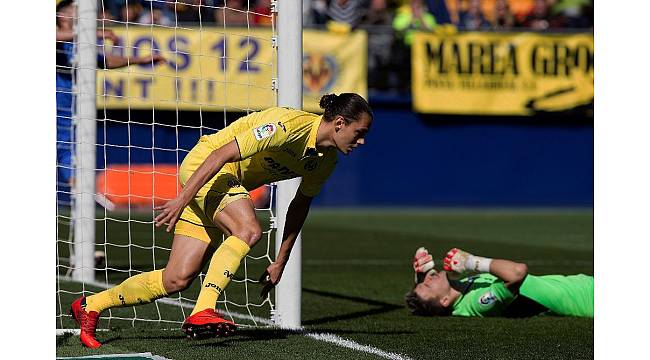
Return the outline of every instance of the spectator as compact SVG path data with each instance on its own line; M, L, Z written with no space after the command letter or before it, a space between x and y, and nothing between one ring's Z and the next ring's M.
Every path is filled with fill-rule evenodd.
M249 19L248 4L244 4L244 0L227 0L221 8L217 8L214 13L216 22L218 25L229 26L248 26L252 21L252 15Z
M467 10L460 10L461 8L460 0L457 0L457 8L459 11L459 21L458 28L466 30L473 30L471 31L488 29L491 25L486 19L482 11L481 6L481 0L469 0Z
M547 4L550 9L550 27L586 28L591 26L591 22L588 15L587 17L588 9L592 4L592 0L548 0Z
M509 5L508 0L496 0L494 8L494 18L492 28L498 30L508 30L513 28L514 24L514 16L511 10Z
M426 0L427 7L436 20L437 24L450 24L452 23L449 11L445 0Z
M100 8L98 12L98 19L99 21L97 26L100 28L108 26L110 26L114 20L116 20L112 13L110 12L108 8Z
M307 23L312 23L316 25L322 25L328 22L328 18L327 11L328 9L326 0L311 0L311 6L309 10L311 21Z
M411 54L410 49L413 39L413 34L415 30L419 30L432 31L437 25L435 18L426 9L422 0L411 0L410 3L399 8L393 22L393 28L396 32L396 36L391 48L392 56L392 67L398 70L394 74L395 78L390 80L394 88L401 93L408 93L410 89L411 63Z
M137 23L139 20L143 10L142 4L138 1L126 1L120 8L120 13L119 20L123 22L133 23Z
M139 23L144 24L153 24L167 26L172 26L174 22L171 15L166 11L164 2L152 1L147 1L145 4L144 10L139 18Z
M253 23L256 25L267 26L271 26L272 24L271 4L271 0L257 0L257 3L254 9L255 14L253 16Z
M392 17L390 13L387 8L387 0L371 0L368 11L366 13L362 23L368 25L390 25L392 22Z
M352 29L358 26L365 14L365 8L363 0L332 0L327 9L327 17L332 21L348 25Z
M519 24L520 27L524 27L529 28L535 30L544 30L550 28L549 17L549 8L546 0L535 0L532 8L529 13L525 15L525 16Z
M99 9L100 7L100 12L103 10L111 14L112 18L115 20L119 19L120 11L121 8L124 4L126 0L104 0L98 4Z
M73 87L75 72L73 67L74 49L74 26L77 15L76 5L73 0L63 0L56 7L56 80L57 126L57 191L62 188L58 186L74 186L74 168L72 160L75 138L73 121L74 107L74 98ZM97 67L111 69L124 67L135 64L154 64L165 62L165 58L158 54L141 57L131 56L127 57L101 53L97 53ZM96 31L97 39L102 42L108 39L115 45L120 41L112 30L103 28Z
M432 14L429 13L425 7L422 0L411 0L410 5L405 5L399 8L396 16L393 22L393 27L396 32L398 37L402 38L405 45L410 46L412 44L413 32L415 30L421 30L432 31L437 25L436 21Z
M173 13L172 20L181 23L211 23L215 21L214 9L217 5L216 0L183 0L183 3L178 2L174 3L167 3L168 9Z

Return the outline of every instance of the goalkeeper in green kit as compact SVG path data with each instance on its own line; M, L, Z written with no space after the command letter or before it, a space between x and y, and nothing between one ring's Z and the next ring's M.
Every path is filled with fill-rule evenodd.
M502 259L493 259L476 256L456 248L452 249L446 254L443 267L445 271L437 272L434 268L433 258L425 248L418 248L413 260L416 283L412 290L406 294L407 307L414 315L432 316L521 317L544 315L587 317L594 317L594 277L585 275L549 275L537 276L529 274L525 264ZM446 272L463 273L467 271L476 271L478 275L466 277L460 280L450 280Z

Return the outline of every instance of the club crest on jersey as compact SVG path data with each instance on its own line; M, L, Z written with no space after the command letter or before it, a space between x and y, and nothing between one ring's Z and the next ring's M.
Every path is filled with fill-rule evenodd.
M315 170L318 165L318 160L314 159L310 159L305 163L304 168L305 170L310 171Z
M267 138L271 136L275 133L276 129L275 125L271 123L266 124L253 129L253 131L255 138L259 141L265 138Z
M488 291L480 297L478 303L482 306L489 306L496 302L497 299L495 295L490 291Z

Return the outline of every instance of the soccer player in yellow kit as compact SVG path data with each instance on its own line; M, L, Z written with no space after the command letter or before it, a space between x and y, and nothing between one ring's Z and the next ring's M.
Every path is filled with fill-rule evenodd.
M339 95L330 94L321 97L320 104L325 113L321 116L293 109L275 107L248 115L239 119L215 134L203 136L182 162L179 175L183 189L176 198L157 208L160 212L155 218L156 226L167 225L167 232L174 230L174 239L166 268L132 276L117 286L94 295L77 299L72 305L72 314L81 327L80 340L86 347L97 348L102 345L95 337L95 331L100 313L108 308L149 303L157 299L186 289L198 274L211 252L210 247L217 248L213 255L194 309L182 326L183 331L192 338L201 338L230 335L236 328L235 324L220 317L215 310L217 300L236 272L241 261L262 235L248 191L265 184L302 176L302 182L288 209L281 247L276 259L264 272L264 295L279 282L296 238L306 218L312 199L332 172L337 162L337 151L347 155L355 148L364 143L373 119L373 113L365 99L354 93L343 93ZM228 237L221 243L222 233Z

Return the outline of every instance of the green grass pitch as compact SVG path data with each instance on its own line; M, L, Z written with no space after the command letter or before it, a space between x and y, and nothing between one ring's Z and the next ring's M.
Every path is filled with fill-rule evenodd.
M593 319L539 317L526 319L426 318L411 316L405 308L403 298L413 282L410 261L416 248L423 245L433 253L438 265L448 248L458 247L483 256L508 258L526 262L533 274L593 274L593 214L591 210L520 210L312 210L303 231L302 320L307 333L327 333L387 352L414 359L463 358L482 359L593 359ZM113 320L102 324L112 331L100 332L98 338L106 345L94 351L83 348L75 335L57 336L57 356L150 352L171 359L207 359L220 358L243 359L375 359L380 357L314 339L299 333L270 328L244 327L233 338L187 341L175 323L154 323ZM133 270L151 269L154 250L157 267L165 266L166 251L138 248L109 247L107 251L109 267L129 269L129 258ZM116 244L137 243L139 238L151 237L151 224L99 222L97 232ZM148 305L136 308L138 318L159 315L170 320L182 320L182 311L163 305ZM66 313L80 286L60 281L61 294L57 297L57 314ZM128 273L113 271L97 273L100 280L107 274L111 282L120 282ZM265 266L260 263L247 265L248 278L257 278ZM238 284L233 283L227 294L233 302L242 301ZM170 236L159 232L156 237L159 246L169 247ZM133 308L114 311L113 316L134 317ZM69 317L57 317L57 327L71 327ZM193 300L198 289L196 280L185 296ZM252 310L256 314L268 318L268 306ZM59 243L58 256L67 257L67 245ZM251 296L257 301L259 288L250 285ZM261 242L253 251L259 255L266 252ZM242 278L244 269L240 268L236 278ZM66 226L59 226L59 232L67 231Z

